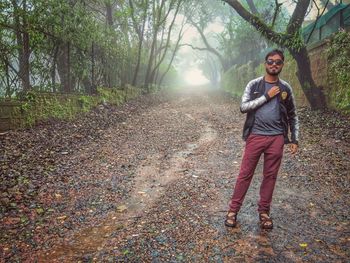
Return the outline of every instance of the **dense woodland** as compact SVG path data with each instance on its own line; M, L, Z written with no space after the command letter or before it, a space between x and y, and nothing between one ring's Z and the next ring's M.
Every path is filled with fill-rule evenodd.
M305 0L284 2L278 1L194 0L190 1L178 0L73 0L66 1L48 0L7 0L0 3L0 48L1 52L0 67L0 97L14 97L31 90L35 91L94 94L97 87L123 87L130 85L143 88L146 92L158 87L182 85L184 71L194 62L215 87L220 82L221 74L233 66L250 62L260 64L266 50L275 47L283 48L296 60L298 69L297 75L305 94L313 108L321 108L325 105L323 92L316 86L311 74L309 57L305 42L300 33L305 19L318 19L323 13L336 5L340 1L317 1ZM222 29L218 31L213 30L213 26L218 26ZM190 31L197 36L189 38Z
M127 84L140 85L147 87L152 83L162 83L165 74L171 69L171 61L177 50L176 43L170 43L170 39L173 35L174 22L180 9L183 9L183 1L57 1L6 1L1 4L1 50L3 55L1 62L1 75L2 87L5 87L5 96L10 96L15 92L22 90L27 91L33 88L46 91L58 92L68 92L80 91L93 94L97 86L111 87L122 86Z

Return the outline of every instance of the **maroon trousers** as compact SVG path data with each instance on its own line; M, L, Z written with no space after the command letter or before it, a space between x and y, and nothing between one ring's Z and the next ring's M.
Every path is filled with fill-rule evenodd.
M283 154L284 139L283 135L269 136L251 134L247 139L244 154L242 161L239 175L237 179L229 207L231 211L238 212L242 205L243 201L253 177L254 172L261 155L264 154L263 177L262 183L260 189L260 199L258 205L258 212L269 212L278 172Z

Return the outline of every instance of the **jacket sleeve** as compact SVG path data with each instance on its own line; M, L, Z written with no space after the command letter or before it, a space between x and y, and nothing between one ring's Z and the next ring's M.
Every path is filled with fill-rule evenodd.
M269 99L266 93L262 96L257 97L259 98L251 98L251 91L254 85L258 85L258 79L257 79L249 82L246 87L243 94L240 107L240 111L243 113L246 113L252 111L256 109L268 101Z
M294 96L291 88L288 84L287 86L290 90L290 94L289 98L287 102L287 111L289 128L291 133L291 142L295 144L298 144L299 138L299 121L298 117L296 113L296 106Z

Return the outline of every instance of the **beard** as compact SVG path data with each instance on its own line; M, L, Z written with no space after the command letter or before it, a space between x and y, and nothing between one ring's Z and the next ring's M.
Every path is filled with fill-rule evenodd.
M282 68L271 68L271 69L267 67L265 68L267 73L270 75L275 76L279 75L282 70Z

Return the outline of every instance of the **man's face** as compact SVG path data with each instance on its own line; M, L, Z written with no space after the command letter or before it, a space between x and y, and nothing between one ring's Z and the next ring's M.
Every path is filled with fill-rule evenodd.
M281 57L277 54L276 54L272 56L269 56L265 62L265 66L266 72L270 75L279 75L283 67L283 61Z

